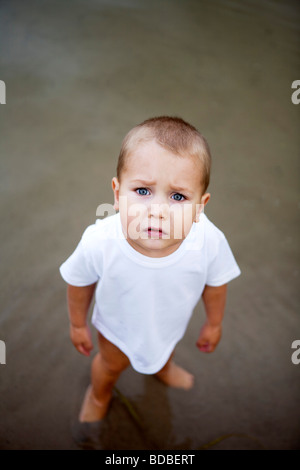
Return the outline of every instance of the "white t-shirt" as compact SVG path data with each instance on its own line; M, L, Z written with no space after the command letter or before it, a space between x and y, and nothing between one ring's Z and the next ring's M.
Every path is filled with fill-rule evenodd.
M183 336L194 309L201 296L205 285L218 286L225 284L239 275L240 271L224 235L202 212L199 223L194 223L188 235L175 252L162 258L152 258L139 253L128 243L123 234L119 213L98 221L86 229L79 244L73 253L60 267L61 276L69 285L84 286L98 282L95 295L95 304L92 319L94 326L110 341L126 354L135 370L145 374L152 374L158 372L168 360L176 344Z

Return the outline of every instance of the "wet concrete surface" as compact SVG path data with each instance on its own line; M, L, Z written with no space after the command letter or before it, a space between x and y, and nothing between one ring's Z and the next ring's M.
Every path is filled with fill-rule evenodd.
M300 449L300 366L292 362L292 342L300 338L299 301L299 117L300 107L291 103L292 81L300 79L299 58L299 2L252 1L104 0L27 1L3 0L0 4L0 28L1 42L0 79L6 82L6 105L0 105L1 306L0 338L6 344L6 365L0 365L0 449L77 449L73 432L80 403L89 380L90 359L80 356L71 345L69 338L65 287L57 268L73 250L86 226L94 222L97 205L114 201L110 185L122 139L129 129L146 118L161 114L178 115L195 125L207 138L213 154L212 197L205 214L226 234L243 274L230 284L223 338L216 351L209 355L198 352L195 343L205 315L201 303L197 306L185 337L176 348L175 360L195 374L195 386L190 392L168 389L152 377L141 375L129 368L120 378L104 436L99 436L98 447L109 449L196 449L206 447L210 449ZM132 416L128 404L135 410L138 420Z

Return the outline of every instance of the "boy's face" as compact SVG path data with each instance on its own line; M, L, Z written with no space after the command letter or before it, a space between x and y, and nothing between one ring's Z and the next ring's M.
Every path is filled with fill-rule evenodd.
M162 147L153 140L139 145L127 158L120 183L117 178L113 178L112 182L115 198L115 209L119 210L124 234L131 246L139 252L149 257L162 257L173 253L180 245L191 229L193 222L197 222L201 211L210 198L208 193L202 195L202 169L200 160L195 157L180 157Z

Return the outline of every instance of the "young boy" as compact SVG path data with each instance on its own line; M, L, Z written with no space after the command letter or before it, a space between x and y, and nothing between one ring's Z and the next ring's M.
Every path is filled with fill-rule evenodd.
M60 268L61 275L68 284L68 303L71 341L80 353L89 356L93 347L87 321L88 311L95 291L95 303L92 322L98 331L99 351L92 361L91 382L82 405L79 418L80 422L91 422L103 419L108 411L114 385L121 373L129 364L140 373L153 374L167 385L187 389L193 386L193 376L173 362L172 357L175 346L184 334L194 308L202 295L207 319L200 332L197 345L201 352L213 352L221 338L221 329L226 297L226 284L239 275L240 271L224 235L206 218L203 209L211 197L206 191L209 183L211 159L209 148L203 136L192 126L181 119L164 116L147 120L132 129L124 139L119 158L116 177L112 180L115 208L119 212L88 227L75 251Z

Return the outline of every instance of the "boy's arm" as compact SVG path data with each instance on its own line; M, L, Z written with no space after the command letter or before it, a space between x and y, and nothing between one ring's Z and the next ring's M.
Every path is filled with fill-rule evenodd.
M202 295L204 305L207 319L200 331L199 337L196 344L199 349L203 352L213 352L215 349L221 338L222 330L222 322L225 309L227 288L227 284L216 287L206 285Z
M70 324L70 336L73 343L77 350L84 355L89 356L93 347L90 330L87 324L87 317L90 305L95 291L96 283L91 285L80 287L68 285L67 292L68 307Z

